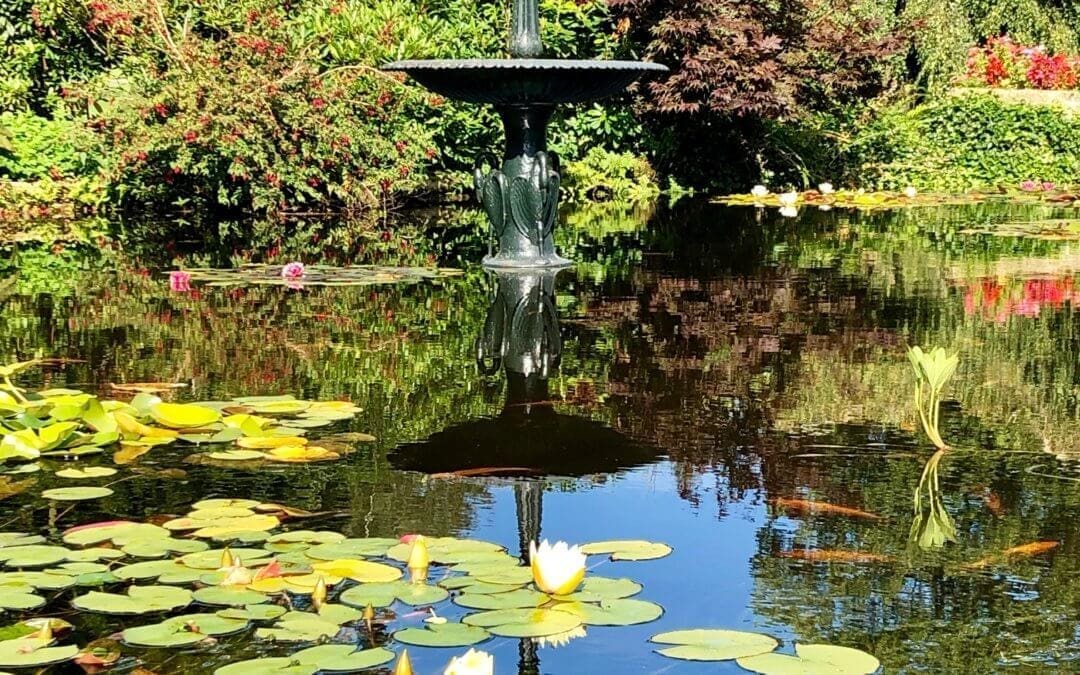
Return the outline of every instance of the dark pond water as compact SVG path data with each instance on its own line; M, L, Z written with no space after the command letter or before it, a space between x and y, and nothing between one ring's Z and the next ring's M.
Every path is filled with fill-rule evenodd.
M365 411L333 431L364 431L379 438L337 462L253 470L185 464L190 448L161 447L122 471L113 496L57 512L35 495L64 481L51 474L62 462L43 462L32 489L2 501L3 530L61 529L94 520L183 513L194 500L210 496L244 497L345 514L318 525L354 536L467 535L517 548L536 536L575 542L628 538L667 542L675 553L658 561L599 564L595 574L633 577L666 612L655 623L619 628L589 627L587 636L555 649L498 637L480 647L494 654L498 673L742 673L738 665L673 661L653 653L648 636L679 628L714 627L768 632L783 642L825 642L860 648L880 657L887 672L1080 671L1080 240L968 233L992 223L1031 223L1079 216L1040 207L969 206L870 214L816 212L785 220L770 212L685 203L642 224L630 217L576 215L562 236L564 249L580 263L558 274L494 276L471 267L460 278L366 287L195 286L194 292L172 293L153 252L73 247L51 256L28 246L4 249L9 279L0 284L0 361L43 356L86 360L31 373L22 384L101 391L116 382L169 381L189 383L177 398L198 400L273 393L355 401ZM942 434L956 449L941 462L939 504L956 526L955 542L929 549L912 542L913 492L932 449L917 429L906 346L942 346L961 355L960 371L947 389ZM128 650L121 671L142 665L157 672L205 673L230 660L291 651L242 638L197 650L163 653ZM781 511L774 499L814 499L879 514L880 520ZM141 622L68 615L85 641ZM462 650L409 649L417 673L435 673ZM964 565L1040 540L1060 543L1041 555L1003 557L978 570ZM876 561L826 562L801 559L805 550L862 552ZM517 467L501 477L453 476L454 471ZM458 241L463 256L480 257L466 236ZM161 468L183 468L183 478L154 473ZM445 602L439 610L451 618L462 611Z

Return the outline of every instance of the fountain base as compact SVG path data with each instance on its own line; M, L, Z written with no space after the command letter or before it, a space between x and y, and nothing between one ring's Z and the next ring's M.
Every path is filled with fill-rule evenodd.
M490 221L489 254L482 263L487 267L510 268L555 268L569 265L570 261L556 254L553 238L558 212L560 178L557 157L546 150L546 130L552 111L552 105L525 105L499 106L506 135L506 149L501 167L485 173L480 167L475 171L474 182L477 195Z

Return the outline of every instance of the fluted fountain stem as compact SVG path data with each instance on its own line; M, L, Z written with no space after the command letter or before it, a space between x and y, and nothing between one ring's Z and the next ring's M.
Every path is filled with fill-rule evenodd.
M536 58L542 55L543 49L539 28L539 15L538 0L514 0L512 7L512 24L510 34L510 54L512 58Z

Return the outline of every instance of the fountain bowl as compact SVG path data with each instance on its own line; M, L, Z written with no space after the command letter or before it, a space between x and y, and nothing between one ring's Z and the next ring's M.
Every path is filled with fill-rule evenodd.
M466 102L492 104L497 106L573 104L587 102L618 94L644 74L667 72L667 67L660 64L639 61L536 59L502 59L406 60L389 63L381 67L385 71L405 72L426 88L445 97Z

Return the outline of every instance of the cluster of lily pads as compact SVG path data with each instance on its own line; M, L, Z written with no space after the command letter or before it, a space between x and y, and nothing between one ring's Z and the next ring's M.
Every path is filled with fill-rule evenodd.
M187 269L183 271L188 281L204 282L210 286L266 285L341 286L362 286L391 283L404 283L462 275L462 270L446 268L372 266L363 266L299 265L299 273L291 273L289 268L299 263L290 263L290 265L245 264L237 267L224 269L204 268Z
M140 391L130 401L102 400L89 393L66 388L27 393L11 383L11 376L37 363L32 361L0 367L0 377L7 381L0 390L0 460L32 460L42 457L72 459L103 452L104 448L115 446L114 462L127 465L156 446L178 443L212 446L210 451L194 454L187 460L196 463L212 463L312 462L338 459L352 448L351 442L375 440L364 434L349 434L348 443L329 446L311 444L306 437L309 430L353 418L360 408L347 401L305 401L288 395L240 397L231 400L188 403L168 403L149 391ZM59 477L75 479L100 478L116 472L106 466L57 471ZM61 488L44 495L53 499L76 498L90 488ZM108 495L107 488L96 488L95 497ZM33 471L28 466L16 471Z

